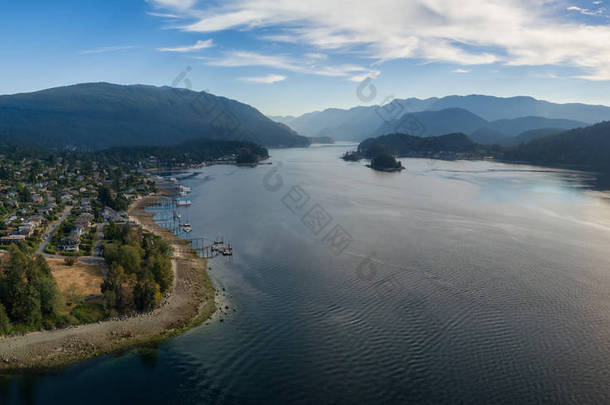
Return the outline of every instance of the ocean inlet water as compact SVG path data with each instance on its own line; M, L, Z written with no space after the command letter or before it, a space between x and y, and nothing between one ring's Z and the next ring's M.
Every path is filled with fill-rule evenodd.
M383 174L338 158L347 148L345 144L271 151L273 164L251 168L216 166L185 172L181 183L193 189L191 207L180 210L193 229L189 237L222 238L233 245L235 255L210 260L210 274L218 288L222 312L206 323L174 339L42 373L28 373L0 379L0 404L78 404L369 403L575 403L610 403L610 196L595 176L579 172L484 161L446 161L403 159L405 172Z

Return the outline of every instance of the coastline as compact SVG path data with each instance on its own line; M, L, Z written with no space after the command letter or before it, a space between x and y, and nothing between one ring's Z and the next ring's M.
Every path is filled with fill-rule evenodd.
M70 328L30 333L23 335L0 338L0 372L43 369L59 367L142 344L151 343L172 337L201 324L216 312L215 289L207 273L207 260L199 257L186 242L154 223L153 214L146 212L146 208L166 197L167 193L163 191L155 195L142 198L134 202L128 211L130 218L139 224L146 230L156 234L168 241L174 248L172 263L174 274L174 281L170 295L153 312L131 316L120 320L115 319Z

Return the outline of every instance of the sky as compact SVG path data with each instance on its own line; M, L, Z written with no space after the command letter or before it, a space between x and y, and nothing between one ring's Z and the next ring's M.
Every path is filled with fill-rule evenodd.
M245 102L270 115L297 115L330 107L347 108L359 105L381 104L395 98L480 94L503 96L525 95L556 102L576 102L610 105L610 0L358 0L157 0L17 1L5 0L0 7L0 94L10 94L84 82L103 82L185 87L209 92Z

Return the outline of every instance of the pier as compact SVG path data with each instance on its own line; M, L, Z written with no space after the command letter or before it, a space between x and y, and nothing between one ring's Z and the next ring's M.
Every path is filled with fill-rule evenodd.
M148 209L156 213L155 222L168 230L188 243L189 248L185 247L184 249L178 248L180 252L189 253L192 248L200 257L209 258L213 258L219 256L229 257L233 255L233 246L229 243L225 243L224 238L215 238L201 237L189 238L188 236L193 230L185 217L185 210L189 207L185 206L178 206L172 198L165 198L155 205L150 206Z

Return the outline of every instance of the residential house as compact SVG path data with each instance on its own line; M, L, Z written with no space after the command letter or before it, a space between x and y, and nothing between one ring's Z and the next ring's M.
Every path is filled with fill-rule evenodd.
M34 203L39 204L43 202L43 197L37 193L32 193L31 195L33 204Z
M111 221L116 223L121 222L125 221L124 220L121 214L109 207L105 207L102 214L104 219L104 222L109 222Z
M65 252L71 253L75 253L79 252L80 239L80 235L74 228L68 236L61 239L59 245L59 249Z
M25 222L19 226L16 234L18 235L22 235L26 237L31 237L34 232L36 228L33 224L29 222Z
M11 244L13 243L17 243L25 241L26 237L25 235L6 235L8 236L4 236L0 237L0 245L6 246Z

